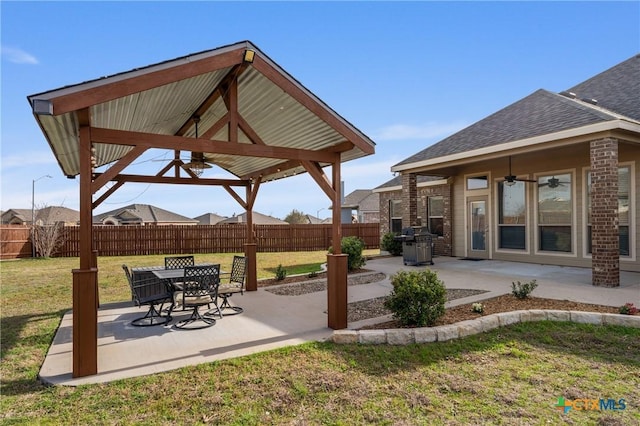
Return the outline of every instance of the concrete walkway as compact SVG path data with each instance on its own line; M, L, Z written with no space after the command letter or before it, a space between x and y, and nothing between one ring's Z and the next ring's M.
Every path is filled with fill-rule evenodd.
M257 291L234 296L231 302L244 308L244 313L219 319L215 326L200 330L178 330L172 326L184 313L177 313L168 326L132 327L131 320L143 315L145 310L134 307L131 302L103 305L99 311L98 338L98 375L75 379L71 377L71 335L72 313L65 314L41 369L40 378L46 383L72 386L90 383L98 383L167 371L186 366L241 356L305 342L326 340L332 336L333 330L327 328L326 291L297 296L279 296L262 288ZM631 302L640 307L640 273L621 272L621 287L615 288L600 288L591 285L591 269L563 267L496 261L470 261L453 258L435 258L435 265L427 267L435 270L448 288L478 289L488 291L484 294L450 301L447 306L469 303L511 292L511 282L537 280L538 285L533 296L616 306ZM376 283L348 287L348 303L388 295L392 288L388 276L400 270L419 270L425 266L404 266L401 257L387 257L367 261L367 269L387 274L387 279ZM368 323L386 321L388 316L349 324L349 328L356 328Z

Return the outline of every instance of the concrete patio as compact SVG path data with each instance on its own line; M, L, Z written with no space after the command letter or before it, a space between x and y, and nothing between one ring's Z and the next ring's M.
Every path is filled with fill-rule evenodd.
M72 312L65 314L39 374L41 380L49 384L73 386L147 375L193 365L246 355L310 341L321 341L331 338L333 331L327 327L327 296L325 291L296 296L280 296L259 287L258 291L234 296L231 303L244 307L244 313L219 319L216 325L202 330L179 330L172 326L181 316L190 314L178 312L167 326L133 327L130 321L144 314L144 308L137 308L130 302L102 305L99 311L98 338L98 375L72 379L71 332ZM617 288L604 288L591 286L591 269L530 264L487 260L483 261L471 261L454 258L435 258L435 265L429 267L437 272L448 288L481 289L488 293L450 301L447 306L469 303L511 292L511 282L516 280L525 281L536 279L539 285L533 296L615 306L620 306L628 302L640 305L640 273L621 272L621 286ZM388 276L401 269L416 270L425 266L404 266L401 257L382 257L368 261L365 267L369 270L386 273L387 278L379 282L348 287L348 303L388 295L392 288ZM349 324L349 328L356 328L365 324L389 319L384 317Z

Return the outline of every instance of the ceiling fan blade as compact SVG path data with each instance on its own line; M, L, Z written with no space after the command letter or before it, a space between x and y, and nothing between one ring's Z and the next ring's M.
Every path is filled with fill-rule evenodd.
M528 182L537 183L537 180L525 179L516 178L514 179L515 181Z

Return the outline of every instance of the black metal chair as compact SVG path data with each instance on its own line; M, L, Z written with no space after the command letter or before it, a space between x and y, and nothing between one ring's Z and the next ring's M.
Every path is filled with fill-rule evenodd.
M193 266L184 268L184 276L182 284L182 290L176 292L176 297L180 299L183 308L193 308L192 312L189 318L181 320L176 323L176 328L187 329L199 329L215 325L216 321L213 317L216 313L221 317L219 309L216 304L217 292L220 281L220 264L215 265L199 266ZM204 313L199 312L202 306L210 306L211 303L217 306ZM195 322L203 323L194 327Z
M234 256L231 273L222 274L223 277L228 275L228 279L225 279L226 282L220 284L218 291L218 296L223 299L218 308L223 316L224 314L223 310L229 310L234 311L226 315L232 315L244 312L242 307L232 306L229 302L229 298L233 295L237 293L243 294L245 286L245 282L247 261L246 257L240 256Z
M165 324L172 320L171 313L167 315L162 315L162 308L165 302L172 303L172 293L163 281L150 277L133 276L127 265L122 265L132 292L132 297L136 306L141 306L146 305L149 307L147 313L142 317L133 320L131 325L138 326L149 326ZM158 310L155 305L160 305Z
M190 266L194 266L195 264L194 256L171 256L169 257L165 257L165 269L181 269Z

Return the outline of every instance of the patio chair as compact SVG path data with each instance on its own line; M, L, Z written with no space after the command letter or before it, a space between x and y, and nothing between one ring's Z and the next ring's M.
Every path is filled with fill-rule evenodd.
M192 312L189 318L181 320L176 323L176 328L187 329L198 329L208 327L215 325L216 321L213 317L216 313L220 315L216 302L218 288L220 280L220 264L214 265L188 267L184 268L184 276L182 284L182 290L176 292L176 298L180 300L183 308L193 308ZM216 305L216 307L207 311L204 314L199 311L202 306L210 306L210 304ZM197 322L202 323L199 325L193 325Z
M195 266L194 256L170 256L165 258L165 269L180 269L184 268L188 266Z
M218 307L222 315L224 310L229 310L234 311L226 315L234 315L243 312L243 308L236 306L232 306L229 302L229 298L234 294L238 293L243 294L245 285L246 265L246 257L240 256L234 256L231 273L222 274L222 276L228 276L224 283L221 283L218 289L218 296L222 298L222 302Z
M165 324L172 320L170 313L166 315L162 315L162 306L166 303L172 303L172 296L171 292L163 282L155 278L133 277L131 272L127 265L122 265L124 271L131 289L133 300L136 306L148 306L148 311L144 316L133 320L131 324L134 326L149 326ZM155 307L159 304L159 308Z

